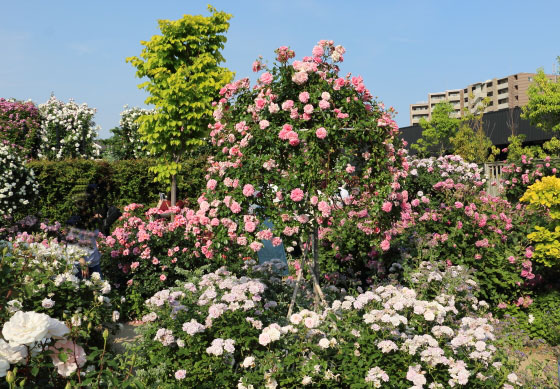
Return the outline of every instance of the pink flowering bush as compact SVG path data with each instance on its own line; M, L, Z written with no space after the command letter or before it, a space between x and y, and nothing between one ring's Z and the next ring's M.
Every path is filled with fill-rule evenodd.
M285 47L277 49L277 63L270 69L258 60L254 66L255 71L263 71L253 88L247 78L223 86L214 114L215 122L211 127L211 141L215 151L209 162L206 191L198 201L208 221L203 227L210 237L209 255L225 254L230 262L254 255L263 247L261 240L272 240L273 245L284 244L290 254L295 246L317 252L322 269L330 272L362 269L367 261L367 252L381 249L390 244L391 235L385 233L399 212L382 212L382 205L387 198L402 198L397 180L406 173L405 152L396 136L398 129L392 118L393 111L374 100L360 76L339 75L339 65L346 50L330 41L320 41L310 55L289 63L296 53ZM264 221L272 223L273 227L265 226ZM345 238L352 233L352 242ZM343 261L350 255L353 261ZM297 267L306 265L301 260Z
M536 160L532 157L521 155L521 161L514 162L510 162L502 168L503 177L499 184L503 187L505 196L509 201L516 202L520 199L530 185L534 184L539 179L546 176L560 176L560 159L547 156L542 160Z
M145 302L151 312L143 317L142 339L129 351L137 356L137 377L144 385L166 385L175 387L276 388L323 387L327 388L354 387L432 388L443 387L493 388L515 382L517 378L506 369L507 360L496 349L494 330L495 320L485 314L488 304L464 293L460 304L468 303L468 311L457 306L455 296L444 290L429 299L412 289L392 285L380 286L353 296L340 296L319 313L302 308L286 318L285 311L273 300L265 297L271 285L256 278L235 276L223 268L215 272L196 277L176 288L161 290ZM458 267L440 269L425 267L417 276L416 283L434 291L447 285L455 285L449 292L461 291L457 278L473 283L467 272Z
M40 115L37 107L30 101L24 102L0 98L0 143L4 140L21 148L22 154L28 158L33 158L37 156L39 146Z

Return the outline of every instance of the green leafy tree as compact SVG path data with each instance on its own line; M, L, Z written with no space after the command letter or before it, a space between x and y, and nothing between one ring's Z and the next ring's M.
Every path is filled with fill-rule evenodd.
M207 17L202 16L185 15L177 21L159 20L158 24L162 35L154 35L150 41L142 41L143 49L140 57L131 57L126 59L137 69L136 76L149 79L138 86L151 94L144 102L155 106L155 112L151 115L144 115L139 118L141 139L147 142L146 150L158 159L158 164L150 169L157 174L156 179L163 182L171 182L171 203L176 204L176 176L181 167L181 158L187 151L192 150L204 144L204 137L212 117L212 103L216 98L221 87L232 79L233 75L228 69L218 65L225 60L220 52L227 40L224 33L228 31L230 15L208 6L211 16Z
M541 67L534 78L533 82L529 87L528 91L529 101L527 105L523 107L522 117L530 121L531 124L548 131L560 131L560 78L554 81L549 79L545 74ZM557 59L560 64L560 55Z
M451 117L454 112L453 104L445 101L435 105L429 121L424 118L420 119L420 125L423 129L422 136L417 143L410 146L420 154L425 156L434 152L441 156L445 154L446 151L450 151L451 145L450 139L456 134L460 124L460 119Z
M459 155L468 162L482 163L494 160L495 156L499 154L499 150L493 144L491 140L485 133L483 123L483 115L485 110L489 103L489 99L487 98L482 101L482 104L476 107L475 113L468 110L460 121L460 126L457 132L450 140L455 154Z

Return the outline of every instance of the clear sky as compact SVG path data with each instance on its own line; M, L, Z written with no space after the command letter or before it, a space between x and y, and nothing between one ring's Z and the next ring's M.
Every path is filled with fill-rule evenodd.
M212 5L233 15L224 54L227 67L236 73L236 78L252 76L251 63L261 54L272 63L274 49L284 44L295 50L297 59L310 54L313 45L320 39L331 39L347 48L341 72L362 75L370 91L387 105L398 109L397 121L400 126L409 125L408 104L426 100L428 93L463 87L471 83L520 72L533 72L540 67L551 73L560 51L559 27L560 1L474 0L406 1L254 0L213 0ZM109 138L111 128L117 126L123 105L144 106L145 92L137 88L134 68L125 62L126 57L141 54L141 41L159 33L157 19L179 19L184 14L208 14L205 1L192 0L174 1L115 0L79 1L0 0L0 97L10 97L42 103L53 93L61 100L75 99L97 109L95 120L102 127L100 138Z

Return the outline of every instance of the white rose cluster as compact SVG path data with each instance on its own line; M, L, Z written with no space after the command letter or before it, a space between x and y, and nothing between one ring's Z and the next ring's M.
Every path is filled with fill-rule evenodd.
M121 129L121 136L123 137L121 145L123 149L118 153L123 155L124 157L137 159L146 157L151 154L143 148L148 144L142 140L139 131L139 127L138 118L145 115L150 115L154 113L154 110L145 109L137 107L130 108L125 104L124 109L121 113L121 117L119 125Z
M26 167L24 159L8 144L0 142L0 166L3 166L0 170L0 219L7 215L12 215L22 208L29 204L29 198L38 195L38 186L35 179L33 170Z
M66 324L43 313L18 311L3 325L2 332L3 339L0 337L0 377L5 377L10 366L25 362L29 352L33 357L48 348L54 363L61 375L67 376L76 370L78 365L83 366L85 362L85 354L80 346L74 344L70 341L64 338L70 331ZM59 347L56 345L63 345L76 351L76 356L72 356L63 362L58 357ZM58 340L54 347L50 346L53 340ZM72 343L69 347L65 344Z
M58 160L66 158L94 158L100 156L100 146L94 142L100 127L95 125L93 118L97 110L89 107L84 103L79 105L72 100L66 103L59 100L54 96L52 96L46 103L39 105L39 109L41 117L40 143L39 158L53 160Z

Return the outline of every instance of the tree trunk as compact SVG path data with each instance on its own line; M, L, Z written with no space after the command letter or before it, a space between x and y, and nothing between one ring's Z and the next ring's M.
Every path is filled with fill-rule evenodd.
M172 175L171 188L171 205L172 207L176 205L177 189L176 175Z

